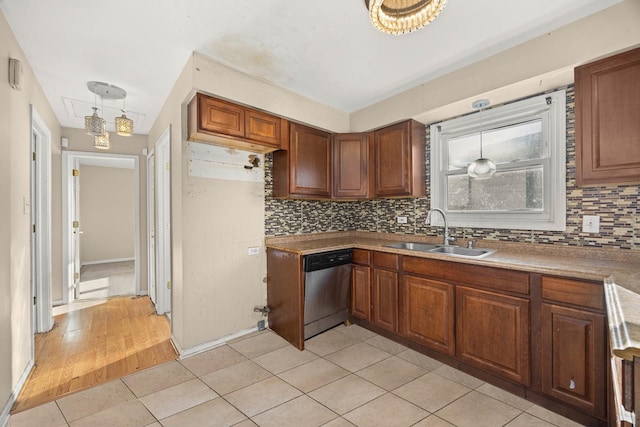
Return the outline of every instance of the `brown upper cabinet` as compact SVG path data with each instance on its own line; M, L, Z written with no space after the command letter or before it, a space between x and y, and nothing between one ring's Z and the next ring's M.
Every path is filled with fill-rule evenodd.
M188 105L188 140L202 142L240 149L265 153L281 149L281 140L288 140L287 127L287 121L278 117L246 107L198 93Z
M640 104L640 48L633 50L575 68L575 87L576 183L582 186L640 181Z
M273 156L273 192L275 197L290 197L316 199L327 199L331 197L331 163L332 135L324 131L299 124L290 123L289 149L275 152Z
M350 133L348 134L338 134L334 135L333 147L333 198L339 199L343 198L348 199L362 199L371 197L372 193L371 187L373 182L371 174L373 170L372 163L369 157L373 155L372 140L369 133Z
M420 197L425 195L425 126L413 120L409 120L374 131L375 187L374 194L378 197Z

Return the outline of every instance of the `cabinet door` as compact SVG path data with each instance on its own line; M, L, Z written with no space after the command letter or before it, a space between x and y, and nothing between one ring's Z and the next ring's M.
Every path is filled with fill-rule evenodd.
M371 290L370 267L359 265L353 265L352 272L351 312L353 316L369 321L370 321L371 301Z
M281 119L266 113L261 112L249 109L246 109L245 114L245 125L246 137L250 140L259 142L276 147L280 147L280 135Z
M292 124L290 130L289 164L290 180L290 193L306 196L315 196L328 199L331 195L330 177L331 143L331 135L327 132L297 124Z
M605 315L550 304L542 303L542 388L544 392L560 400L599 416L604 416L606 400L605 373L606 364L605 359L606 342L605 337Z
M529 301L525 299L458 286L456 290L456 354L460 360L494 373L502 377L528 386L530 382L529 368L530 364L529 353Z
M369 138L367 133L357 133L353 134L338 134L334 136L333 147L333 198L365 198L369 196L369 187L370 183L369 176Z
M589 185L640 181L640 104L640 48L575 68L575 90L576 180L578 185Z
M267 248L267 304L270 309L268 320L270 329L299 349L304 350L304 290L302 260L302 256L290 252Z
M392 332L397 332L398 294L398 272L374 268L373 271L373 323L378 326Z
M199 94L198 94L200 126L204 130L223 134L231 136L241 137L245 137L245 128L244 107L234 104Z
M411 194L411 148L409 123L403 122L374 132L375 148L375 192L376 196L398 196Z
M404 320L403 325L403 335L418 343L450 355L455 355L454 330L454 286L447 283L409 275L404 275L402 288Z

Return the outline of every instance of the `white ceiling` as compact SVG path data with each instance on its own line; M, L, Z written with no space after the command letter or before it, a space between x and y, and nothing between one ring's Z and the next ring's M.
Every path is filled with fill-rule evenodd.
M192 50L197 51L221 63L345 112L351 112L494 54L613 5L621 0L450 0L441 15L424 29L406 35L392 36L378 32L369 22L364 0L122 0L100 1L72 0L0 0L0 6L63 127L83 128L83 116L90 115L95 96L86 87L87 81L98 80L121 87L127 91L126 107L135 122L135 133L147 134ZM106 120L112 120L121 107L121 101L105 101Z

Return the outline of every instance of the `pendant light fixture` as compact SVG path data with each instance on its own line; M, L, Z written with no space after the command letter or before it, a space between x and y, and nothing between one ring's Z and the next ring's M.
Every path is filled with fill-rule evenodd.
M110 149L110 144L109 133L105 131L104 135L100 136L94 136L94 148L100 149L102 150L106 150Z
M425 26L437 17L446 5L446 0L364 0L369 11L370 19L374 27L383 32L394 35L402 34L414 31Z
M125 100L124 98L123 101L122 116L115 118L115 126L117 135L122 136L131 136L133 133L133 120L126 117Z
M104 100L123 100L122 116L114 118L116 133L121 136L131 136L133 133L133 120L126 116L125 103L126 91L119 87L107 83L95 81L91 81L87 83L88 89L94 93L95 98L99 97L104 105ZM93 116L85 116L85 131L89 134L95 137L100 136L105 136L106 132L106 121L98 116L97 111L97 102L94 100ZM103 140L99 141L99 146L94 140L94 145L98 148L109 149L108 136L106 136L107 144ZM102 110L104 115L104 107Z
M94 92L94 101L93 114L90 116L85 116L85 132L90 135L95 136L101 136L105 134L106 128L106 121L102 118L98 116L97 111L97 94L98 93Z
M480 157L469 164L467 171L468 176L472 179L479 180L491 178L496 172L496 167L495 163L491 160L483 157L482 146L482 130L480 133Z

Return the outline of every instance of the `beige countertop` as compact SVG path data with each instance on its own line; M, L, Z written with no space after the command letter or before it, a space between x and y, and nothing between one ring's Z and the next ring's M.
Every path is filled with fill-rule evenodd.
M380 251L405 255L525 271L533 273L547 274L587 280L600 281L604 282L612 349L615 355L627 359L640 356L640 251L544 245L483 240L476 243L476 247L498 249L493 253L480 259L457 257L450 255L390 248L385 245L401 241L441 244L443 239L412 235L406 235L364 232L336 232L280 237L268 237L265 244L269 248L278 249L303 255L346 248L355 248ZM466 246L466 241L462 240L454 243L460 246Z

